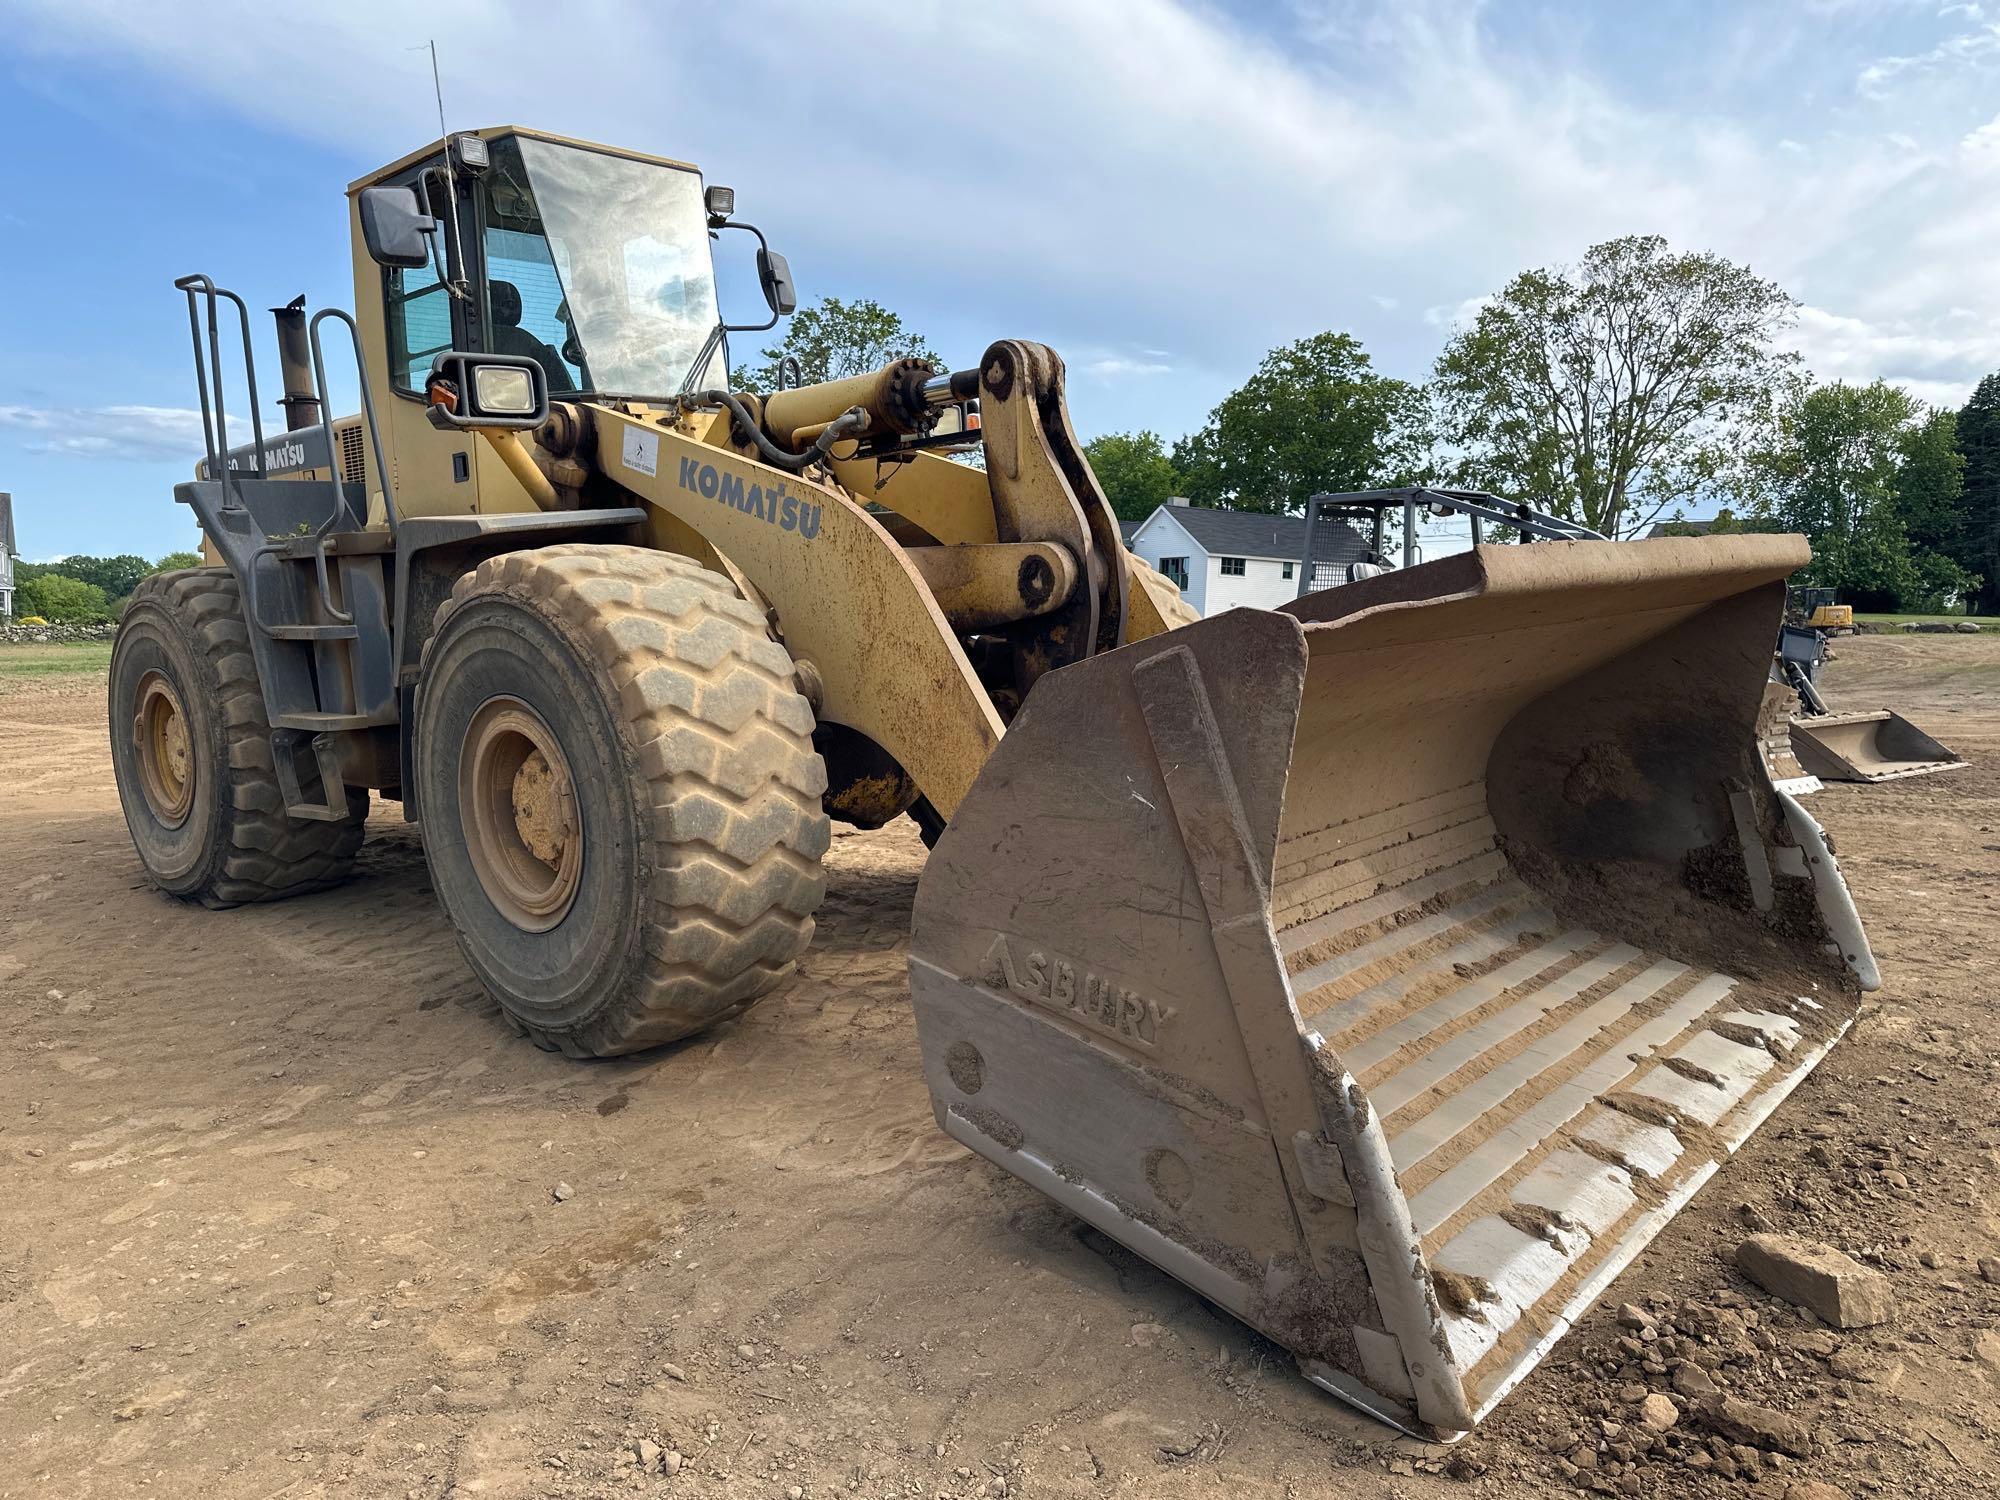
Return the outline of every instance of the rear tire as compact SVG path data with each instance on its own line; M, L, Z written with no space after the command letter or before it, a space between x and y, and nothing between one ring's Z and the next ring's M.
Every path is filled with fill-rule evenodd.
M737 1014L790 977L812 937L830 828L822 806L825 768L812 747L813 712L796 688L792 660L728 579L677 556L641 548L579 544L520 551L487 561L457 582L425 650L414 721L419 817L434 884L468 962L514 1024L541 1045L576 1056L616 1055L674 1040Z
M287 814L272 758L271 733L234 576L225 568L204 568L154 575L138 584L121 620L110 667L108 715L115 775L129 831L149 878L165 893L217 908L284 897L336 885L351 875L369 806L367 792L348 789L349 817L337 822L293 820Z

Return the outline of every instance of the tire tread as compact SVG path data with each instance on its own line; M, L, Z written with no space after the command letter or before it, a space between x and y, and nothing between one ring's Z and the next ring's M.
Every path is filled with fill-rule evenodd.
M142 580L132 595L131 606L155 603L185 630L213 676L216 714L224 735L228 785L218 790L224 804L223 849L208 876L187 897L213 909L269 901L327 888L349 879L365 832L368 794L348 788L349 816L341 821L296 820L287 816L273 761L262 690L243 617L239 583L228 569L210 567L156 574Z
M831 839L822 804L826 771L812 744L813 715L796 686L789 657L761 615L726 578L678 555L645 548L579 543L524 550L488 560L459 579L437 615L433 643L455 610L475 599L508 593L580 637L585 667L600 673L608 703L630 737L632 762L646 786L639 821L652 847L640 962L608 1001L572 1027L555 1030L510 1014L509 1022L544 1048L579 1056L616 1055L672 1041L729 1018L788 980L810 943L826 882L820 863Z

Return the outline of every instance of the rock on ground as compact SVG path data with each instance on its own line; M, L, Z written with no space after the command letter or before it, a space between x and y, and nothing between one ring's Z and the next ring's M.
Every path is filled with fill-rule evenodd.
M1809 1457L1812 1450L1811 1432L1805 1423L1790 1415L1724 1395L1708 1398L1698 1409L1704 1424L1731 1441L1769 1450L1775 1450L1796 1458Z
M1754 1235L1739 1245L1735 1258L1738 1269L1769 1292L1809 1309L1835 1328L1849 1329L1870 1326L1889 1320L1894 1296L1886 1276L1865 1267L1833 1248L1787 1235Z
M1676 1425L1680 1418L1680 1410L1670 1398L1657 1393L1647 1395L1639 1404L1638 1417L1642 1425L1654 1432L1664 1432Z

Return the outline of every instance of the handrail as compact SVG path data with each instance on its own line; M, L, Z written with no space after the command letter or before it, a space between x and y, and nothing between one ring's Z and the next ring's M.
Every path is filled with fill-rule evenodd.
M222 483L223 509L246 509L237 473L230 463L217 303L226 297L237 309L242 338L246 385L251 412L255 471L260 480L270 478L256 382L254 351L248 307L242 298L199 272L178 278L173 285L187 296L197 385L203 421L205 449L210 477ZM349 509L340 475L319 328L324 318L335 317L346 325L355 360L362 404L384 500L385 515L392 538L398 525L389 471L376 418L358 327L353 317L339 308L324 308L308 324L309 344L334 502L325 518L311 534L321 609L338 624L353 624L353 615L333 601L325 543ZM297 538L268 539L249 556L245 569L245 613L252 626L268 634L271 628L257 606L256 565L265 556L289 551ZM202 318L197 296L207 303L207 349L204 353ZM366 526L366 485L364 473L361 526Z
M266 458L255 376L255 362L247 305L239 295L219 287L206 274L194 273L177 279L173 285L186 293L208 460L212 475L223 482L225 505L233 493L239 506L242 498L231 476L234 472L225 462L228 443L216 299L225 297L236 306L241 330L257 472L260 478L266 476ZM204 362L196 296L198 291L207 300L209 359ZM213 420L211 424L210 385L213 389Z
M342 322L348 330L356 364L363 420L369 434L384 499L385 518L392 539L396 532L398 521L394 504L390 476L372 401L371 391L357 324L351 315L339 308L327 307L317 312L307 325L321 415L321 429L326 442L330 465L337 450L334 442L324 360L320 342L319 324L331 316ZM364 474L363 495L364 514L360 519L365 527L366 486Z

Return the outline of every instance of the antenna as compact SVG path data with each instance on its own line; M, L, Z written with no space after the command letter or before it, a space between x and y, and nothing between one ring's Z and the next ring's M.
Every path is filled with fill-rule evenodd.
M440 132L445 142L444 179L454 254L459 273L457 279L445 278L441 279L449 295L462 300L470 300L469 285L462 274L465 265L457 204L456 180L448 129L443 102L436 45L433 38L427 44L431 61Z
M449 133L446 125L435 42L433 38L427 43L432 65L434 85L441 137L448 137Z

